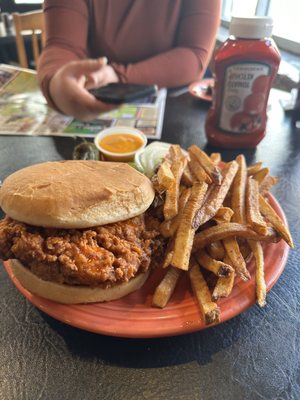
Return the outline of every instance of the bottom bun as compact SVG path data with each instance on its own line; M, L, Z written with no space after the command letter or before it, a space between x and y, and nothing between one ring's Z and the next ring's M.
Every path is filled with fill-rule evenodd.
M149 275L149 271L140 274L126 282L106 288L98 287L74 286L43 280L34 274L27 268L22 265L18 260L13 259L11 262L11 268L15 276L22 286L31 292L42 297L58 302L66 304L92 303L109 301L118 299L125 296L130 293L137 290L143 286Z

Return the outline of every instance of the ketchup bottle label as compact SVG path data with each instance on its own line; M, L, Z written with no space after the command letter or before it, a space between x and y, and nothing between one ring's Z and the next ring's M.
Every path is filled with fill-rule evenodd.
M245 134L253 132L259 129L265 124L267 100L271 84L271 70L269 65L261 63L248 63L240 63L232 64L225 69L225 74L222 103L219 116L219 128L230 133Z

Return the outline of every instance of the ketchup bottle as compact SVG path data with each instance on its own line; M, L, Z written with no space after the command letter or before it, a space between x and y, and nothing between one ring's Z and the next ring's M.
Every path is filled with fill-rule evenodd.
M230 36L216 52L214 60L214 75L215 81L212 107L208 112L205 127L207 139L210 144L225 148L254 148L265 136L267 118L266 111L270 88L279 66L281 57L276 45L271 37L273 25L272 17L254 17L250 18L232 17L230 25Z

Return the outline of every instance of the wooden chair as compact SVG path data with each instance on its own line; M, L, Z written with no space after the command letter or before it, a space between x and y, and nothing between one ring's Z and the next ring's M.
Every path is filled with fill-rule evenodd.
M13 13L13 19L15 28L16 36L16 43L19 62L20 66L25 68L29 67L26 51L24 39L24 34L31 34L31 41L33 54L35 65L37 65L38 60L40 53L40 47L43 47L45 44L45 35L44 18L42 10L37 10L39 11L35 11L19 14L21 13Z

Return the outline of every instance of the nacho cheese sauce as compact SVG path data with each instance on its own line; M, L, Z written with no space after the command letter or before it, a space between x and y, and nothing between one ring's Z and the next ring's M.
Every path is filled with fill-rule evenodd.
M104 137L99 140L99 146L104 150L114 153L128 153L133 152L137 150L142 147L144 143L142 139L139 137L130 133L121 133L119 134L112 134Z

